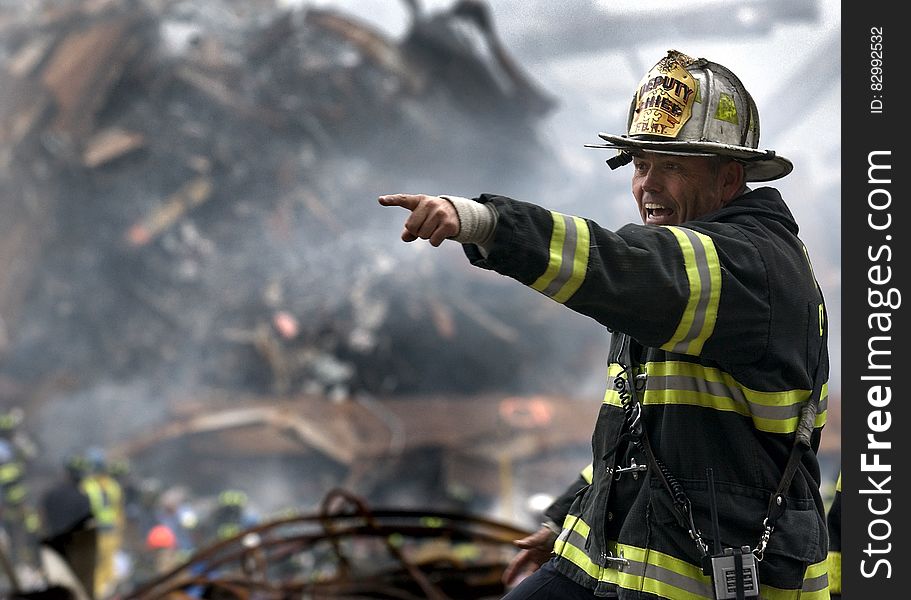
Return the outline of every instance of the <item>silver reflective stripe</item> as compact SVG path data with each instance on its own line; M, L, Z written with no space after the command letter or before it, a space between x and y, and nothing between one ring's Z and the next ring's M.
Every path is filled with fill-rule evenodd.
M680 247L684 262L684 268L689 288L687 303L676 329L670 339L660 347L666 351L697 356L701 353L703 346L714 331L721 291L721 271L719 259L713 241L709 236L686 228L674 226L663 226L673 234Z
M695 256L695 262L702 285L690 328L682 340L676 344L672 351L680 353L687 352L690 343L699 336L705 323L707 309L712 290L711 279L704 247L701 241L692 230L683 228L679 229L690 239Z
M641 397L642 405L686 405L736 413L752 419L757 430L773 433L791 433L796 430L802 408L810 396L812 390L800 389L773 391L760 391L747 388L738 382L729 374L716 368L683 361L661 361L647 363L644 368L647 375L647 386ZM814 427L821 427L826 423L828 402L828 385L824 383ZM604 403L621 407L619 395L613 386L608 386L604 398ZM620 367L613 362L608 369L608 376L612 377L620 371Z
M771 406L759 404L748 400L741 389L730 387L723 383L703 380L698 378L681 376L657 376L648 378L649 390L670 390L689 391L708 394L715 397L728 398L739 405L744 410L755 416L771 419L786 419L799 416L803 403L786 405Z
M562 219L564 224L565 236L561 253L561 262L559 270L556 276L542 292L546 295L551 297L555 296L570 279L573 273L574 257L577 240L577 234L575 222L572 218L565 215L559 215Z
M623 569L624 573L633 576L655 581L661 584L666 584L705 598L712 598L714 594L713 587L700 581L653 563L651 564L630 560L628 556L624 556L629 562L629 566Z
M587 268L590 249L590 235L587 223L584 219L551 211L553 226L548 252L548 263L544 272L529 286L558 302L565 303L578 289L584 280Z
M802 591L809 592L819 591L828 588L828 573L822 573L821 575L814 577L805 579L802 587Z
M567 529L564 529L558 538L559 539L567 543L580 549L584 548L586 542L586 538L576 531Z

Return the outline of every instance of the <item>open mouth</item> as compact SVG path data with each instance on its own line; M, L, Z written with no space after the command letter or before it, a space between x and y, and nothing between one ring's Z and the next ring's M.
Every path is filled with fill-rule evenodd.
M648 221L653 221L665 220L673 215L674 211L672 209L656 203L645 203L644 207Z

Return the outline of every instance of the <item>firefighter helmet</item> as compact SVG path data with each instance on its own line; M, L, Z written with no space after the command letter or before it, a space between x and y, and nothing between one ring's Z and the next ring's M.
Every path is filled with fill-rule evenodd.
M103 448L97 446L93 446L88 448L85 455L86 464L90 472L95 473L103 473L107 471L108 463L106 452Z
M626 135L598 134L607 144L587 144L588 147L618 149L620 156L607 160L612 169L630 162L632 155L639 151L696 156L728 156L743 163L747 181L768 181L786 176L793 168L792 162L770 150L758 149L760 131L758 110L754 101L737 76L726 67L703 58L694 59L675 50L669 50L667 56L657 62L640 82L634 94L628 114Z
M90 470L88 462L84 455L80 454L70 454L64 460L64 466L67 472L76 480L81 480Z
M149 549L172 549L177 547L177 539L172 529L163 524L158 524L150 529L146 537L146 544Z

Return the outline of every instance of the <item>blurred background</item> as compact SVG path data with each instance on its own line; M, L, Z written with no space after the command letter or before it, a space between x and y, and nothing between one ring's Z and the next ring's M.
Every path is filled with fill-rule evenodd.
M121 482L128 525L117 559L117 590L130 590L157 570L140 568L152 528L176 514L198 531L183 550L195 551L217 540L215 520L225 498L244 505L245 525L318 509L331 490L346 490L374 506L457 511L535 529L543 509L589 461L591 430L603 394L608 333L600 326L499 275L469 267L458 244L404 244L398 239L405 213L377 205L380 193L502 194L593 219L609 229L637 220L626 170L609 171L606 151L584 148L602 132L621 133L637 81L669 48L722 63L738 74L760 107L761 143L794 161L794 173L775 183L796 217L828 302L831 364L828 415L821 456L827 502L840 466L840 3L834 0L657 2L607 1L280 0L8 0L0 4L0 312L0 460L19 466L6 486L22 492L3 501L3 525L12 562L30 562L22 542L47 532L42 498L73 468L113 472Z

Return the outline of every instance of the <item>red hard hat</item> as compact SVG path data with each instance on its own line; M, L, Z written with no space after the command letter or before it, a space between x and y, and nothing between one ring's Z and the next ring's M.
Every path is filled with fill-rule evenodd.
M152 528L147 535L146 540L147 547L154 549L162 549L175 548L177 545L176 537L173 531L165 525L159 524Z

